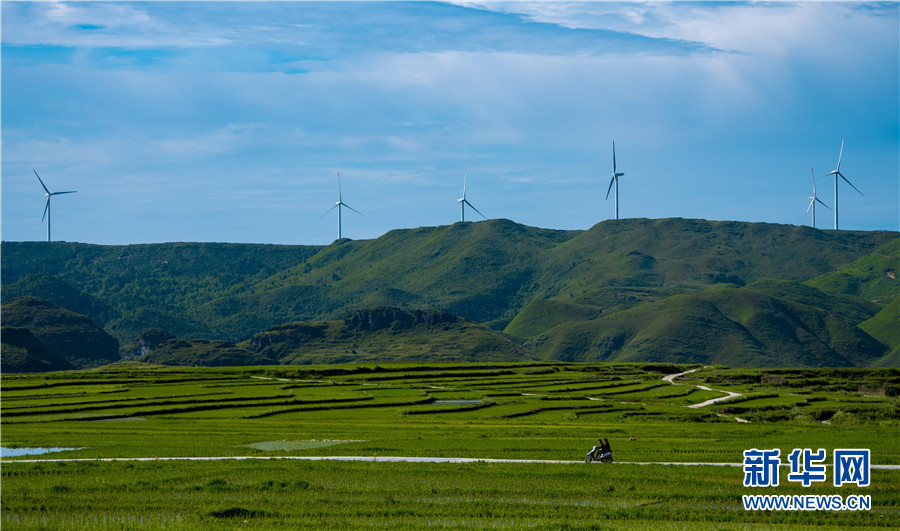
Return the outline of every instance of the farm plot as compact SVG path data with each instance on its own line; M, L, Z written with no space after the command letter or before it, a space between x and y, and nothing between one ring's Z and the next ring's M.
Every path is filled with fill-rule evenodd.
M827 528L897 528L900 524L897 471L878 471L872 481L883 486L869 491L877 504L872 511L748 512L741 507L742 484L740 470L720 467L611 466L567 465L320 462L219 462L73 463L24 464L3 468L3 499L2 526L19 529L62 528L109 529L127 527L157 528L352 529L416 529L428 527L473 528L593 528L602 524L636 528L717 529L750 525L823 526ZM831 494L829 487L784 487L784 494Z
M17 458L3 458L2 525L17 528L54 527L281 527L300 520L315 528L442 525L457 527L592 525L610 518L639 527L679 521L684 527L774 523L867 526L888 525L896 520L898 477L885 470L869 490L878 501L878 512L845 515L749 514L739 508L741 468L715 467L702 474L693 467L625 469L621 462L740 463L744 449L779 448L784 457L794 448L870 448L874 464L900 464L898 398L869 391L900 384L900 372L890 368L836 373L828 369L791 373L710 368L691 373L692 379L666 383L661 377L688 369L681 366L531 363L479 365L414 364L194 369L129 368L40 375L3 376L0 382L0 435L3 447L56 447L77 448L47 457L320 456L396 456L498 458L571 461L572 465L548 466L536 471L515 465L479 464L453 465L382 463L377 474L366 463L153 463L12 464ZM599 437L609 438L616 460L613 466L576 464ZM698 385L743 393L743 397L695 410L684 407L724 393L697 389ZM743 408L750 425L734 422L736 408ZM698 490L677 482L698 481ZM128 500L145 498L147 506Z

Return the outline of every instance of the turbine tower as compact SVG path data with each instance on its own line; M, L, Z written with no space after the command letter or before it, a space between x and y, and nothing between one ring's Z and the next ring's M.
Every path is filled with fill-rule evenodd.
M364 215L351 207L342 201L341 189L340 180L340 175L338 171L338 177L339 199L331 208L322 215L322 218L336 208L338 209L338 221L339 235L338 239L342 239L342 225L341 208L344 207L360 215Z
M44 215L42 217L42 222L46 217L47 223L47 241L51 242L51 229L50 206L50 198L55 195L60 195L65 194L76 193L76 191L50 192L37 173L33 168L33 172L34 172L45 192L45 197L47 198L44 211Z
M461 205L461 221L464 222L465 220L465 205L469 205L472 209L484 218L487 219L484 215L473 206L466 198L467 169L465 169L464 178L464 184L463 193L462 197L458 199L457 203Z
M841 173L840 168L844 143L844 137L842 137L842 142L836 169L825 176L834 175L834 200L835 206L833 210L834 214L834 229L838 231L838 187L839 177L841 178L862 196L865 196Z
M613 169L612 176L606 197L607 201L614 183L616 191L615 198L615 219L619 219L618 189L618 177L624 176L624 173L618 172L617 174L616 167L615 147L615 143L613 140Z
M817 202L826 208L831 209L823 202L818 198L816 192L815 175L814 168L812 171L813 195L809 197L810 203L805 214L809 214L812 210L812 227L815 228L815 203Z

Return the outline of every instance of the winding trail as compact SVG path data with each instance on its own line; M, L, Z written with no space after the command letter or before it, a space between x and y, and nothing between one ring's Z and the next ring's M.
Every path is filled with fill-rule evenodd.
M697 385L696 387L703 390L725 393L729 396L714 398L698 404L689 405L685 407L692 408L697 408L707 406L720 401L726 400L733 397L743 396L742 394L738 393L721 390L717 390L701 385Z
M584 464L583 460L548 460L438 457L371 456L222 456L220 457L172 457L118 458L82 458L60 459L4 459L0 460L5 465L13 463L47 463L62 462L66 463L79 462L117 462L194 461L249 460L287 460L320 461L397 462L433 463L456 463L460 464L475 463L539 464ZM676 466L711 466L744 467L743 463L668 462L623 462L617 461L613 463L599 463L604 466L613 465L653 465ZM900 470L900 465L881 465L871 464L871 469ZM780 466L789 466L788 462Z
M701 385L696 385L694 386L702 390L724 393L728 396L719 397L708 400L701 403L684 406L690 408L698 408L703 407L725 400L743 395L739 393L722 390L717 390ZM674 380L680 377L694 372L707 367L704 367L669 375L662 378L662 380L674 385L686 385L684 384L675 384ZM745 419L736 417L732 417L739 423L750 423ZM719 416L725 416L720 414Z

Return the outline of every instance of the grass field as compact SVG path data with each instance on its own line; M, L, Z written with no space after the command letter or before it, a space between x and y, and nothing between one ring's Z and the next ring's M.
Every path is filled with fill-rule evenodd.
M742 463L744 449L781 449L783 464L793 448L827 449L827 463L834 448L868 448L876 465L900 465L900 404L893 394L900 381L898 369L841 369L765 370L705 368L666 384L661 377L700 366L532 363L528 364L406 364L189 369L120 365L102 370L2 377L0 440L3 447L70 447L78 450L2 460L2 527L11 529L166 528L244 527L271 528L418 528L431 527L584 529L608 527L725 528L754 525L900 527L900 470L873 469L871 487L832 487L830 481L807 488L786 480L786 466L778 488L744 488L742 467L635 465L626 462ZM401 456L495 458L573 461L569 464L529 463L394 463L268 460L106 462L95 458L191 456ZM871 494L871 511L744 511L742 494ZM610 465L577 463L600 435L609 439L617 462ZM725 390L743 395L696 410L684 407L723 395ZM90 458L79 462L12 463L18 459Z

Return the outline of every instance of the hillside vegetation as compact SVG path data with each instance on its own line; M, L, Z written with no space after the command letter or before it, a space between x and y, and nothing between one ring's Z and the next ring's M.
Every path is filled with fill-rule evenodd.
M240 346L283 364L305 364L400 361L404 362L423 361L462 362L488 361L492 362L529 360L534 358L530 353L499 333L480 324L439 311L415 311L408 313L395 308L381 307L368 310L356 311L343 321L295 322L277 326L255 335Z
M225 341L247 351L252 337L290 322L340 323L354 312L385 306L405 311L440 311L505 332L528 350L503 350L503 354L565 360L618 359L641 361L717 362L732 365L864 365L888 359L897 342L891 333L897 311L888 309L897 295L900 248L896 232L826 231L788 225L679 219L606 220L585 231L545 230L500 220L392 231L372 241L339 240L328 246L293 246L183 243L119 246L6 242L2 243L3 297L38 296L90 318L127 346L145 329L162 329L177 338ZM320 358L294 352L278 361L306 362L364 359L382 347L354 343L319 345ZM404 347L409 356L439 356L438 346L415 350L412 338ZM326 326L324 337L340 338L336 324ZM416 336L414 328L398 335Z
M119 360L119 343L86 317L56 306L40 298L27 296L2 304L2 364L4 372L23 372L32 370L37 366L43 366L48 370L91 367Z

